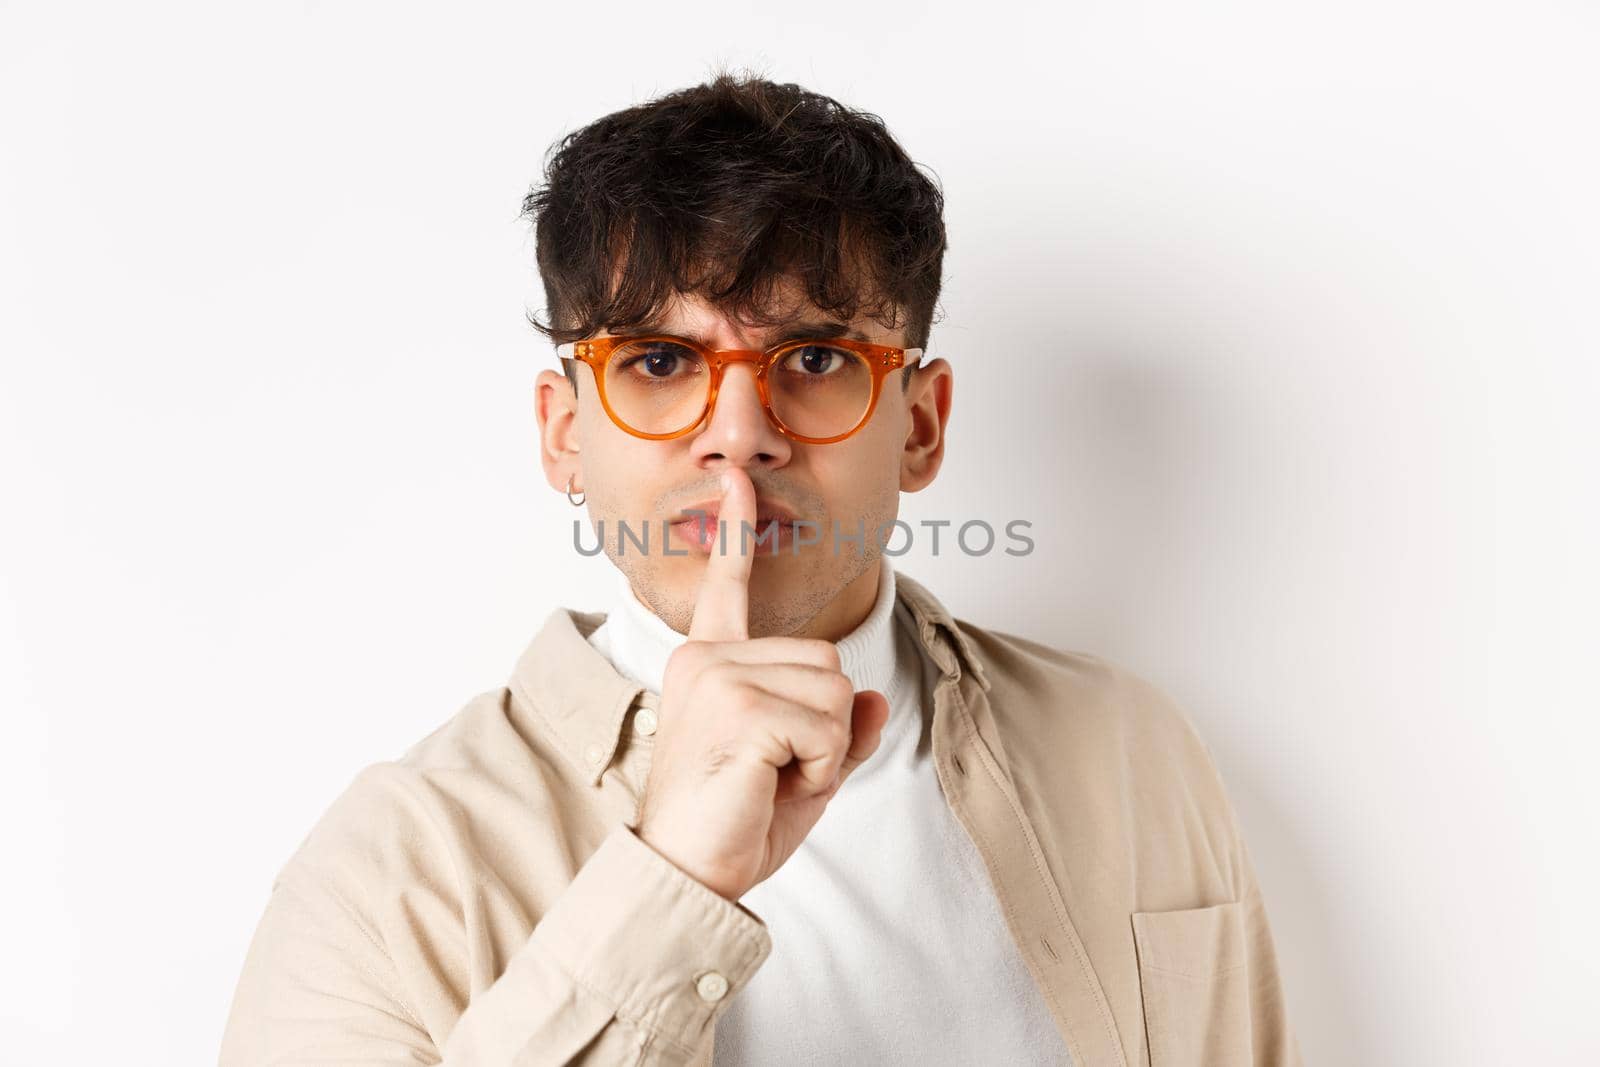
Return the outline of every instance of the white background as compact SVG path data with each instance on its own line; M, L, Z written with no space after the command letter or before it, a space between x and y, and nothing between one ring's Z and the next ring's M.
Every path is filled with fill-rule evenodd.
M1027 559L912 553L898 562L969 620L1109 657L1163 685L1198 721L1231 785L1267 892L1296 1030L1312 1064L1594 1063L1600 1054L1594 661L1600 600L1597 389L1596 15L1587 3L1345 3L1316 4L790 5L766 14L737 5L0 5L0 471L0 705L4 710L1 1024L8 1063L211 1063L240 965L275 872L359 768L397 755L506 673L550 609L601 605L610 567L571 550L573 512L538 471L530 383L553 356L522 315L543 305L520 203L551 141L607 112L705 78L719 62L798 82L879 114L947 191L950 240L943 313L930 346L956 367L947 470L902 516L1032 520L1039 549Z

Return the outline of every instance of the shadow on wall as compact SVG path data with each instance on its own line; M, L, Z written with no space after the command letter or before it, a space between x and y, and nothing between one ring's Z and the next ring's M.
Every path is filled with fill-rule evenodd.
M1293 1023L1308 1063L1381 1063L1382 1037L1356 1010L1361 972L1354 951L1371 932L1337 929L1337 872L1326 872L1275 766L1298 758L1295 731L1284 723L1294 693L1270 691L1285 669L1271 662L1275 645L1257 638L1287 594L1257 567L1274 525L1270 511L1298 498L1300 487L1241 478L1241 471L1292 471L1293 464L1257 464L1248 458L1274 448L1271 417L1241 417L1239 412L1273 403L1269 383L1199 359L1116 343L1106 336L1069 351L1035 354L1036 389L1003 395L1000 382L969 373L962 382L970 420L985 426L1013 426L1018 447L1002 496L1030 502L1046 529L1022 590L1015 574L981 592L989 621L1054 645L1104 656L1160 685L1194 720L1228 783L1266 897Z

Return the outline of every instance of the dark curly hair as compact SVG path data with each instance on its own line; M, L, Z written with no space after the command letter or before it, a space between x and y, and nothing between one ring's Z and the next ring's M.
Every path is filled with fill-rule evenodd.
M620 333L657 320L674 294L696 293L724 313L754 327L780 324L786 313L777 303L779 283L792 276L817 308L847 323L862 313L890 330L904 326L908 346L925 347L935 315L946 243L942 192L891 136L880 118L796 85L722 71L709 81L602 117L550 146L542 184L525 195L522 215L533 220L548 322L528 313L529 323L555 343L583 339L603 329Z

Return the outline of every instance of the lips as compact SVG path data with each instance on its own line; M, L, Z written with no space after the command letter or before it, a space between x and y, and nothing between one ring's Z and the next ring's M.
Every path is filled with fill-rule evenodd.
M795 523L799 521L787 507L771 503L758 503L757 514L745 538L755 553L764 554L791 550L795 533ZM701 552L709 553L718 544L720 499L690 506L668 521L679 537ZM725 533L727 550L734 551L741 532L731 526Z
M762 531L770 524L775 522L784 526L793 526L797 520L786 515L775 514L771 515L759 515L752 521L751 526L758 532ZM703 522L710 526L715 527L719 520L719 513L715 511L706 511L703 515L697 514L687 514L680 518L671 521L674 525L693 524Z
M703 516L707 523L714 525L718 519L721 500L714 499L687 506L670 520L673 524L698 521ZM786 525L791 525L798 520L791 510L785 506L774 502L758 500L755 523L758 528L774 520Z

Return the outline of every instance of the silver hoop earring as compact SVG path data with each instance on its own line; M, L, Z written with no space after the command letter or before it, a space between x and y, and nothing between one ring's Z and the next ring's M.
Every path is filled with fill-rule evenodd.
M582 506L586 500L586 493L581 494L575 499L573 495L573 484L575 476L569 475L569 478L566 489L566 495L569 502L575 507Z

